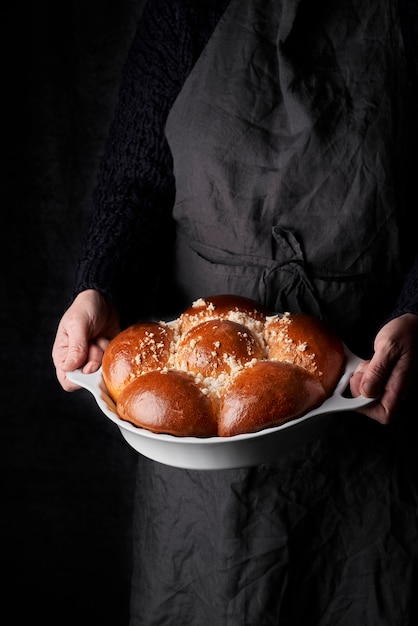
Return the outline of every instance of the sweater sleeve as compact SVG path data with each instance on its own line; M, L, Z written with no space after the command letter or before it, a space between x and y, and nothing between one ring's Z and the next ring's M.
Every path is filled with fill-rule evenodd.
M412 80L418 90L418 0L399 0L399 4L401 23L405 49ZM390 315L385 321L385 323L405 313L412 313L418 315L418 252L414 261L408 273L407 273L394 309Z
M147 314L150 297L164 268L170 260L174 231L171 214L174 201L175 189L171 155L165 136L165 124L169 111L185 80L226 5L226 0L211 1L209 8L201 7L191 0L149 0L145 6L123 71L118 101L104 150L85 235L82 242L73 295L90 288L97 289L114 302L126 320Z
M170 231L170 209L173 202L174 186L170 154L164 138L164 126L169 109L179 90L180 82L178 54L179 41L175 18L169 2L153 1L145 7L124 68L118 102L107 140L101 164L86 233L82 242L74 294L88 288L97 289L113 301L122 312L127 306L124 294L145 293L150 289L164 260L162 252Z
M390 315L385 321L385 323L401 315L408 313L412 313L418 316L418 256L417 254L411 268L406 276L394 309Z

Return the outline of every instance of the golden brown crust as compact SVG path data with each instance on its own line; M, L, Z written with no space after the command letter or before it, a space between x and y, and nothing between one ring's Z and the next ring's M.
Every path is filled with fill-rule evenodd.
M204 394L191 375L186 373L173 370L148 372L137 378L126 387L120 395L117 405L118 414L123 419L156 433L163 433L181 436L209 437L217 435L217 419L214 406L211 398Z
M331 394L342 374L345 360L344 348L342 342L328 326L318 319L312 316L300 313L291 315L275 316L269 319L265 326L264 334L267 346L267 354L269 359L289 362L303 367L320 380L323 385L327 395Z
M220 295L198 300L177 319L169 323L140 322L131 326L114 338L105 352L102 365L103 377L110 395L117 404L117 412L122 419L154 432L186 436L205 437L218 435L225 437L275 426L300 416L323 402L333 391L343 371L345 360L344 346L337 336L320 320L305 314L272 315L255 301L235 296Z
M259 338L247 326L226 320L220 320L216 319L200 323L194 326L181 338L177 347L176 362L179 368L206 377L217 377L224 372L229 373L253 359L265 358L265 350Z
M227 437L239 434L258 431L269 427L278 426L285 422L300 416L318 406L325 400L326 396L323 386L318 380L303 368L289 363L269 361L259 361L252 366L244 369L236 376L221 399L218 424L218 435Z
M264 324L266 316L272 314L269 310L254 300L240 296L228 294L214 295L196 300L193 305L183 312L179 318L179 332L183 334L196 324L213 319L228 319L242 323L247 323L252 321Z
M171 353L171 347L173 339L173 330L166 325L154 322L141 322L132 325L121 332L110 342L104 354L102 364L102 374L107 388L112 399L116 401L123 388L136 377L144 373L166 367Z

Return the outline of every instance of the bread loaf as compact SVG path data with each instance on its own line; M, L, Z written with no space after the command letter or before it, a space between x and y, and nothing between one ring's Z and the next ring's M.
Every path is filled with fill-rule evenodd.
M218 295L198 300L175 320L168 322L138 322L118 334L110 343L104 354L102 365L103 378L120 418L153 432L184 436L206 437L217 436L228 437L276 426L295 418L318 406L331 395L344 369L344 345L332 330L317 318L304 314L273 314L253 300L231 295Z

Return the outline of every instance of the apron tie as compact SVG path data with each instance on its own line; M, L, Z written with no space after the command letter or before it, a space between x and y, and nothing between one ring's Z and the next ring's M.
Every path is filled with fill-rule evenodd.
M319 303L314 287L307 274L305 262L302 249L295 235L289 230L274 226L272 229L274 261L267 262L267 266L262 274L260 283L261 287L260 295L265 293L266 300L273 306L275 311L282 312L289 310L293 312L308 312L318 317L322 317Z

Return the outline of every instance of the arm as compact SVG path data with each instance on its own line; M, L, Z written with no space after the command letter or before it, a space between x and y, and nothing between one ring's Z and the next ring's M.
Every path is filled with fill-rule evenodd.
M177 59L179 43L175 20L164 2L148 2L141 19L123 71L118 102L107 139L86 232L83 241L78 265L74 296L85 289L96 289L114 303L124 316L128 314L127 307L137 308L140 304L126 301L140 290L145 294L156 278L161 257L155 253L163 248L161 241L169 237L170 215L174 197L174 184L169 150L164 137L164 126L170 107L180 87L179 64Z
M418 255L407 276L395 309L377 334L374 343L374 353L370 361L361 364L351 380L351 390L354 396L361 394L370 397L379 397L378 401L361 412L382 423L388 424L397 412L404 397L406 397L418 372ZM418 6L416 0L400 0L400 14L405 48L412 77L415 83L418 76Z
M164 135L165 121L174 100L221 14L226 0L213 1L209 9L187 0L150 0L145 8L124 69L118 103L106 145L86 234L83 241L72 302L59 323L52 352L58 380L67 392L78 388L67 380L65 373L81 367L86 374L99 369L105 347L123 326L146 314L145 309L151 291L165 260L162 251L170 249L171 213L175 190L170 152Z
M99 290L116 305L126 323L151 314L140 295L152 293L159 276L169 262L174 235L174 229L171 215L175 194L175 186L171 155L165 136L165 123L171 107L183 84L222 13L226 0L215 0L208 9L188 0L150 0L145 7L124 69L118 103L106 145L87 231L82 247L74 294L88 288Z

